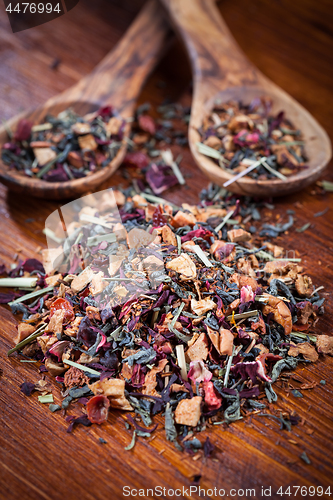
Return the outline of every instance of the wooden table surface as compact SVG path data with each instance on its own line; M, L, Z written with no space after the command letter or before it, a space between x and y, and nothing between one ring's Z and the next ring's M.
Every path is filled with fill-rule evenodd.
M132 451L123 450L131 439L131 433L126 430L122 413L112 411L107 425L77 428L72 435L66 433L67 424L60 413L53 414L34 397L27 398L18 388L23 381L36 382L40 377L36 368L14 356L8 359L6 353L12 344L16 321L8 310L1 307L0 348L2 376L0 380L0 419L0 497L8 499L110 499L123 497L123 487L139 488L188 488L179 498L189 498L189 488L196 476L201 476L199 484L203 489L256 489L256 498L261 498L261 487L272 488L271 498L289 498L277 495L278 487L320 485L333 489L332 478L333 449L332 400L332 358L326 357L306 368L300 366L296 372L307 382L326 380L326 384L303 392L304 398L296 398L279 389L278 409L294 411L304 420L290 432L280 430L274 421L258 418L233 424L226 431L217 425L203 433L201 440L208 435L217 448L214 460L194 461L190 455L180 453L164 438L163 419L159 417L157 435L151 443L141 437ZM28 107L41 104L49 97L68 87L92 69L119 39L143 3L139 0L81 0L78 6L65 16L45 25L12 35L2 1L0 5L0 100L1 118L5 119ZM248 56L265 74L287 91L312 113L333 137L332 108L333 11L331 0L223 0L219 7L237 40ZM279 240L286 248L298 250L316 286L325 285L326 313L318 322L316 332L329 334L332 330L333 301L331 296L333 275L332 262L332 194L324 194L313 185L304 192L276 201L276 213L285 213L286 208L295 210L297 228L310 221L312 227L303 234L292 229ZM45 219L57 206L53 203L12 195L0 184L1 263L11 264L16 253L22 258L37 256L36 248L46 243L42 231ZM166 96L190 105L190 71L182 46L176 42L147 84L139 101L159 104ZM165 197L174 202L196 202L198 193L208 182L195 166L186 149L181 167L187 178L187 186L170 190ZM109 184L116 185L125 182L119 171ZM305 451L313 464L308 465L298 457ZM331 207L325 216L315 218L312 214ZM323 178L333 181L333 173L328 168ZM199 498L215 498L214 493L205 491ZM55 400L59 401L59 387L54 390ZM100 444L98 437L103 437L108 444ZM167 491L161 497L171 498ZM153 498L149 492L144 497Z

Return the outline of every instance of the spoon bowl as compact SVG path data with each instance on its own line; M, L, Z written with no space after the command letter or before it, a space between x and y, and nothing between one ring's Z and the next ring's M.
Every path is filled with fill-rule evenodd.
M126 153L126 138L128 137L130 128L129 123L126 123L124 131L124 137L120 147L116 155L110 163L96 172L81 178L70 180L63 182L50 182L40 179L25 176L14 168L10 168L0 160L0 181L13 191L20 193L42 198L57 199L69 198L80 195L85 192L92 191L111 176L123 160ZM47 115L57 116L61 112L70 108L80 116L96 111L100 108L97 104L84 102L70 102L62 101L56 104L45 105L30 112L22 114L8 121L6 125L12 130L16 130L19 120L23 118L30 120L33 124L43 123ZM0 130L0 144L5 143L8 139L7 131L2 127Z
M92 191L111 176L123 161L127 147L127 141L130 130L130 121L134 114L136 102L142 87L147 77L158 61L162 52L168 44L169 34L168 24L162 10L156 0L150 0L144 7L119 43L99 64L93 71L68 90L50 99L42 106L14 117L7 122L5 126L0 127L0 146L9 141L7 130L15 131L19 120L23 118L28 119L35 124L42 123L47 114L56 115L70 107L81 116L94 111L104 106L112 106L126 122L122 143L116 155L110 163L106 166L88 176L63 182L49 182L36 178L28 177L0 161L0 181L15 192L47 199L64 199L78 196L88 191Z
M256 180L246 175L231 183L227 189L238 194L264 197L285 195L302 189L315 181L321 174L332 156L331 143L325 131L309 112L287 93L262 74L246 57L236 43L212 0L161 0L166 8L187 49L193 71L193 97L189 130L189 143L192 154L198 166L212 181L221 186L235 176L215 163L208 157L199 153L197 144L201 139L198 129L202 126L204 118L208 116L216 103L226 103L234 99L248 105L255 98L266 97L272 99L272 113L276 114L280 111L285 111L286 117L302 133L305 144L305 151L308 158L307 167L292 175L288 176L286 181L279 179Z

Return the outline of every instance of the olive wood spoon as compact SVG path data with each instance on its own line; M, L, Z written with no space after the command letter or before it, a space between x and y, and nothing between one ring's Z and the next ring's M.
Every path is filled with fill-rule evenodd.
M325 131L306 109L279 87L262 74L246 57L235 41L212 0L161 0L168 12L175 27L183 40L191 62L193 77L193 98L189 132L189 143L192 154L198 166L212 181L221 186L235 176L214 163L210 158L199 153L197 147L200 137L198 130L216 102L225 102L235 100L248 104L256 97L267 96L273 100L272 112L276 113L282 110L286 112L286 117L302 132L305 143L305 150L308 157L307 168L301 170L296 174L288 177L286 181L278 179L256 180L246 176L230 184L227 189L243 195L254 195L263 197L284 195L301 189L315 181L319 176L331 158L331 143Z
M162 52L168 44L169 32L169 24L165 18L165 13L156 0L150 0L144 7L126 33L117 45L98 65L92 72L66 91L50 99L42 106L35 110L23 113L8 121L7 126L15 132L18 121L23 118L29 119L35 124L42 123L47 114L56 115L69 107L73 108L80 116L104 106L111 105L127 120L133 116L137 99L145 80L160 58ZM111 176L121 163L126 153L126 142L130 129L130 123L127 122L121 147L118 153L109 165L90 175L85 177L64 182L49 182L35 178L28 177L10 168L0 160L0 181L14 191L42 198L53 199L61 199L74 197L88 191L93 191L100 184ZM8 135L5 127L0 127L0 145L8 141Z

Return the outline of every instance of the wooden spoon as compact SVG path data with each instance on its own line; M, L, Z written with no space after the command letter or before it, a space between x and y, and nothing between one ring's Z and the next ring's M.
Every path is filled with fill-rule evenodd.
M246 176L232 183L227 189L240 194L262 196L278 196L297 191L314 182L319 176L331 158L331 143L326 133L316 120L296 101L259 71L245 56L235 41L212 0L161 0L168 11L173 23L184 41L192 66L194 89L189 134L190 148L198 167L214 182L221 186L234 176L215 164L212 160L198 152L196 143L201 140L198 129L217 101L224 102L235 100L248 104L256 97L267 96L273 100L272 112L286 111L286 116L294 126L302 131L305 143L305 150L309 159L307 168L294 175L288 177L287 182L279 179L256 180Z
M165 19L165 14L156 0L150 0L145 6L119 43L100 63L91 73L69 89L50 99L41 107L33 111L23 113L11 119L7 123L11 130L15 132L19 119L26 118L30 120L35 124L42 123L47 114L55 115L71 106L80 116L92 111L102 106L112 105L119 111L123 118L128 119L133 116L137 98L148 75L159 59L162 51L165 47L169 34L168 23ZM73 197L94 189L111 176L121 163L126 153L126 141L131 125L127 123L121 148L116 156L109 165L87 177L63 182L52 183L34 178L29 178L13 169L9 169L7 165L0 161L0 181L14 191L42 198L59 199ZM0 145L8 141L8 136L5 127L0 127Z

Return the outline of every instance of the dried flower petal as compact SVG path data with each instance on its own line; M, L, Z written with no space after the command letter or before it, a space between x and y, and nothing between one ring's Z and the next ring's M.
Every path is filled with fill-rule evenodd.
M109 411L110 403L107 397L103 395L96 395L90 399L86 406L87 410L87 414L90 422L94 423L101 424L107 420Z

